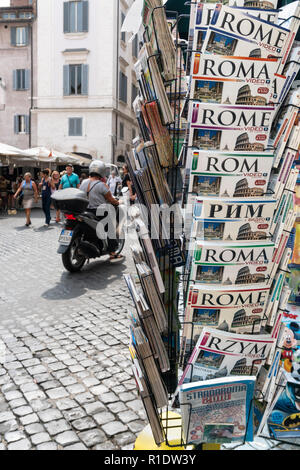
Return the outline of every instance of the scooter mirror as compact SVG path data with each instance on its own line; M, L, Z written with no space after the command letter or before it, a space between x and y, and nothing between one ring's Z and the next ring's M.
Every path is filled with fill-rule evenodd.
M129 190L129 188L128 187L124 187L124 189L123 187L121 191L124 196Z

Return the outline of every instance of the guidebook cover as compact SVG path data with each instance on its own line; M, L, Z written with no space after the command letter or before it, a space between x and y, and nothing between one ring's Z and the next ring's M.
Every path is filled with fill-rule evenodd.
M251 376L246 376L241 378L237 378L219 379L191 384L182 385L180 389L180 398L183 426L186 442L195 444L204 442L215 443L226 443L253 440L253 418L252 401L254 393L255 377Z
M270 288L264 284L255 284L244 286L219 286L203 284L190 284L188 292L188 300L186 308L183 331L183 344L185 344L185 351L191 351L204 327L218 328L223 331L228 331L236 333L259 333L261 329L261 324L268 301Z
M180 380L179 385L192 382L213 379L233 375L253 375L257 376L269 355L276 340L269 335L250 335L230 333L211 328L203 328L203 329L186 367Z
M203 284L212 284L237 285L262 283L268 280L272 267L272 259L275 246L273 242L251 242L253 243L241 242L235 244L228 242L204 242L196 241L191 269L190 281L194 281Z
M233 106L191 102L189 112L191 125L190 123L189 147L194 147L199 150L240 151L261 152L265 150L268 144L272 121L274 116L274 107Z
M270 230L277 202L276 200L266 198L255 198L251 199L245 198L234 199L226 198L206 198L202 197L197 199L197 202L194 207L194 218L191 236L203 240L241 240L263 240L270 237Z
M191 98L205 103L209 103L228 104L250 106L272 106L270 100L273 95L273 83L277 67L277 60L273 58L265 59L250 57L240 57L222 56L210 54L203 54L200 61L194 61L193 78L191 85Z
M233 197L259 197L266 194L273 164L273 154L267 152L262 154L256 154L250 155L244 152L240 153L228 153L208 152L191 150L189 152L186 166L188 174L190 171L189 186L189 192L190 198L194 201L196 196L208 196Z
M283 56L285 57L290 50L294 34L284 27L276 25L254 16L243 12L239 9L217 4L212 20L206 35L202 49L203 53L209 53L222 55L241 56L249 56L253 55L255 49L259 49L260 57L267 57L271 55L278 58L278 65Z

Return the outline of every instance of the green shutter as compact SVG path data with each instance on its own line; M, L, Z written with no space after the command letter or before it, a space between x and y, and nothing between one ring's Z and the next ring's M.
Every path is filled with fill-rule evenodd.
M89 81L89 67L87 64L83 64L81 67L82 77L82 95L88 95Z
M69 65L64 65L63 68L63 92L64 96L69 96L70 94L70 76Z
M70 31L70 6L69 2L64 2L64 10L63 27L64 33L69 33Z

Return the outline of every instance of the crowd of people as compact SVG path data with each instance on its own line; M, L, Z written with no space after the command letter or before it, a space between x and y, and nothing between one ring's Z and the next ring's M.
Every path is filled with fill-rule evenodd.
M11 177L0 175L0 211L13 215L17 214L17 210L23 208L25 212L26 222L28 228L31 224L31 210L34 204L41 198L43 211L45 215L45 226L49 227L51 220L51 209L52 205L51 198L52 194L56 191L63 190L69 188L80 188L84 180L88 180L88 175L83 172L79 176L74 172L74 168L72 164L68 164L63 172L53 171L46 169L42 170L35 178L28 172L20 176L14 181ZM116 196L120 188L128 187L130 196L130 203L133 204L136 199L136 193L130 178L128 166L124 164L123 169L123 179L118 176L117 171L113 170L108 178L103 178L103 182L109 190L112 196ZM55 216L55 223L61 222L61 215L58 209Z

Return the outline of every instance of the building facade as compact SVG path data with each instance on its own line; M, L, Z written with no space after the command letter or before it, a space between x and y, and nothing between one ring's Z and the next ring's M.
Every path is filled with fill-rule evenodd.
M36 9L36 5L35 0L11 0L10 6L0 8L0 124L0 142L20 148L25 149L31 146L31 117L32 99L34 92L34 48Z
M131 148L131 143L137 132L135 117L132 108L132 103L137 93L137 85L133 68L138 52L138 44L136 40L129 44L129 34L120 32L122 23L133 0L112 0L108 2L103 0L70 1L58 0L37 0L38 19L37 24L37 89L34 98L32 114L33 132L33 146L43 146L67 153L76 153L102 159L107 162L122 163L126 154Z

